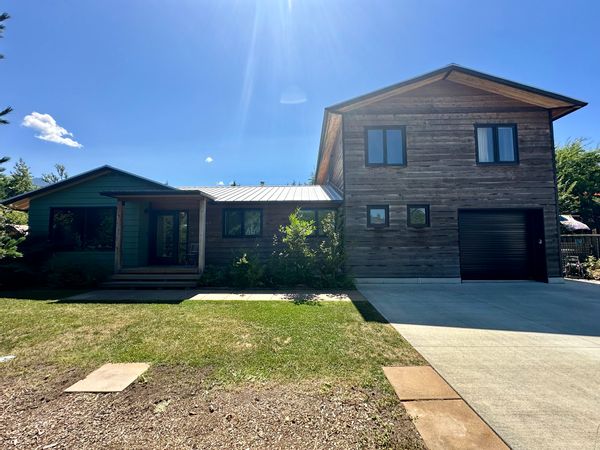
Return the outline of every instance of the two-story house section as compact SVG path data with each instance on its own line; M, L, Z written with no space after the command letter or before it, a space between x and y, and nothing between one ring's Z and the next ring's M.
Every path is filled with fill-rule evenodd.
M449 66L389 87L326 108L317 167L317 183L335 185L345 197L341 208L345 222L345 238L349 270L358 278L443 279L439 281L495 279L531 279L544 281L561 276L555 164L554 158L553 121L584 106L584 102L454 65Z

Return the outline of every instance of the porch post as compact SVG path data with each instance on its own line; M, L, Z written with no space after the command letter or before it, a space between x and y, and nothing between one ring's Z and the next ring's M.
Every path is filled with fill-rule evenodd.
M116 220L115 235L115 254L114 259L115 273L119 272L122 267L121 257L122 249L121 251L122 246L123 216L123 211L124 201L118 199L117 202Z
M206 223L206 198L202 198L199 203L199 227L198 256L198 268L200 273L202 273L204 269L205 265L205 245Z

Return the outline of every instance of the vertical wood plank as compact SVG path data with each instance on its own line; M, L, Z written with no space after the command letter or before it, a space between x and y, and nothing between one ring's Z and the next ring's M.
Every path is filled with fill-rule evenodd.
M124 201L118 200L117 203L116 219L115 236L115 272L119 272L122 267L121 255L122 257L122 242L123 220L123 211Z
M202 273L204 269L205 265L205 256L206 216L206 200L204 197L199 204L199 221L198 228L199 226L198 240L198 268L200 273Z

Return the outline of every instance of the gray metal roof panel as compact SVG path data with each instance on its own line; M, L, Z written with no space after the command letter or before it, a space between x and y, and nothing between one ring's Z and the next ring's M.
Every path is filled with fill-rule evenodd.
M333 187L329 185L309 185L305 186L187 186L178 188L187 191L196 190L207 194L212 197L218 202L328 202L339 202L343 200L342 195Z

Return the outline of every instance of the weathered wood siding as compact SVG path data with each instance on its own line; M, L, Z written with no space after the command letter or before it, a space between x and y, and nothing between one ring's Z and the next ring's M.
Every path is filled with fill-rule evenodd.
M432 85L345 113L343 119L345 237L349 268L356 277L459 277L458 208L544 208L548 276L560 276L551 128L547 111L496 95L447 81L439 81ZM516 165L476 165L474 123L517 123L520 164ZM365 167L365 126L405 125L407 138L407 167ZM407 204L424 203L430 205L431 227L419 229L407 228ZM388 204L390 211L390 227L385 229L367 229L366 208L368 204Z
M206 240L206 264L221 265L230 264L234 257L240 256L241 253L250 251L264 260L270 257L273 250L273 236L278 233L279 226L287 224L289 216L294 210L300 207L309 208L328 208L337 209L338 204L332 205L321 203L302 203L274 202L266 203L262 202L256 203L217 203L209 201L207 205ZM223 212L224 208L233 208L262 209L262 235L258 237L233 237L227 238L223 236Z
M122 190L157 189L156 185L138 178L119 173L108 173L99 176L31 200L29 212L29 233L32 238L43 239L49 237L50 215L50 208L55 207L116 207L116 199L100 195L101 192ZM126 202L124 212L123 235L123 265L137 265L139 260L143 259L147 244L140 241L140 227L143 228L144 212L144 205L139 203ZM76 251L72 252L60 252L61 260L93 262L111 271L114 266L114 251Z
M344 192L344 177L343 156L342 133L339 133L332 151L327 180L327 183L332 185L342 192Z

